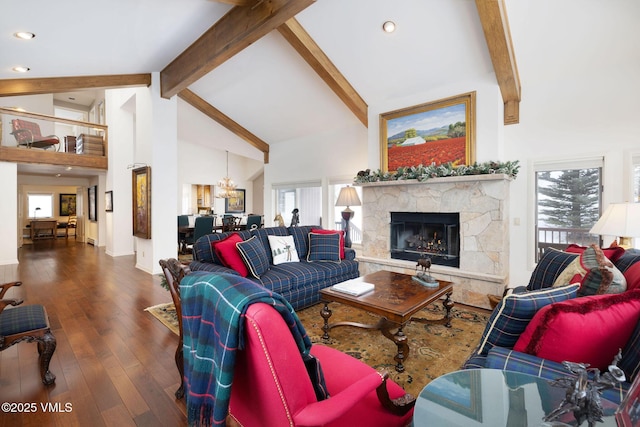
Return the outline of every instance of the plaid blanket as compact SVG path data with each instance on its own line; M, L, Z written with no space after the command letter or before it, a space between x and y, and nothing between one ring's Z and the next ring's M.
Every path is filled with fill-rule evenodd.
M225 425L232 387L236 351L243 348L243 337L244 315L248 306L253 303L262 302L273 306L282 316L289 327L303 357L309 354L311 342L293 309L285 299L250 280L236 275L216 274L205 272L193 272L181 280L180 288L183 324L185 389L186 393L188 426L199 426Z

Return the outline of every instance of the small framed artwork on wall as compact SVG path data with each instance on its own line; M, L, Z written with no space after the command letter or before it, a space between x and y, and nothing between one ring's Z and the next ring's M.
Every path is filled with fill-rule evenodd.
M90 221L97 221L97 201L96 197L97 191L97 186L91 186L88 190L88 206L89 210L88 215Z
M245 213L245 189L236 189L231 197L225 199L225 213Z
M108 212L113 212L113 191L109 191L105 192L105 211Z
M147 166L137 168L132 170L133 210L133 232L134 236L146 239L151 239L151 168Z
M65 216L76 215L76 194L59 194L59 216Z

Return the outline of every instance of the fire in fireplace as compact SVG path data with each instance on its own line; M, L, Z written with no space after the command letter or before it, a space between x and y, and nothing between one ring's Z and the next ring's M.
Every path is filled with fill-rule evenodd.
M460 235L460 226L459 213L423 213L401 212L391 212L390 242L391 258L404 260L415 261L422 257L431 258L432 263L446 266L459 267Z

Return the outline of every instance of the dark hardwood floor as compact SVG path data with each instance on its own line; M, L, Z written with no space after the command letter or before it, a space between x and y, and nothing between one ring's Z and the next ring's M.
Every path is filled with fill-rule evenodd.
M57 345L50 367L57 378L55 384L48 387L42 384L38 369L36 344L22 342L0 353L0 404L5 402L22 403L33 412L0 413L0 426L186 426L185 403L175 399L174 393L180 383L174 360L174 353L179 338L143 309L150 306L171 301L170 294L160 286L160 278L136 269L134 256L108 257L104 249L62 238L53 241L42 241L19 249L19 265L0 266L0 283L20 280L24 285L9 291L7 298L24 298L24 304L42 303L47 309ZM21 409L17 404L13 409Z

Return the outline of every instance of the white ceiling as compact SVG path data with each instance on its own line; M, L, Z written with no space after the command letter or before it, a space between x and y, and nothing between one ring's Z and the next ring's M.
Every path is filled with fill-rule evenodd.
M160 71L230 9L230 5L207 0L111 0L107 1L49 0L30 0L6 3L0 25L0 79L142 73ZM296 17L302 25L366 102L371 105L450 82L493 71L474 0L318 0ZM360 122L278 32L274 31L253 44L190 86L192 91L270 145L304 136L352 126ZM179 138L201 144L214 144L217 148L262 161L262 153L181 101L179 105L178 126ZM37 37L30 41L18 40L11 35L17 31L33 31ZM395 20L398 29L390 35L380 29L385 20ZM18 64L30 67L30 73L18 75L10 69Z

